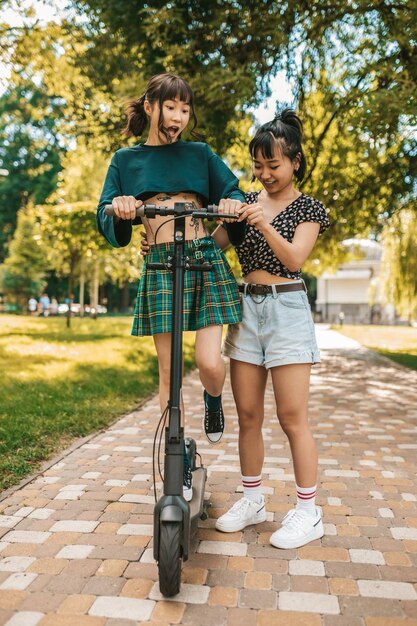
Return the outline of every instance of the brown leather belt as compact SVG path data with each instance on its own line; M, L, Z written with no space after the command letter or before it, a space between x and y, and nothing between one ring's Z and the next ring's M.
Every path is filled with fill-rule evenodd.
M302 290L305 291L305 287L303 282L298 282L296 283L283 283L272 285L255 284L249 283L244 283L239 285L239 292L246 293L252 295L257 295L264 296L275 293L280 293L298 291Z

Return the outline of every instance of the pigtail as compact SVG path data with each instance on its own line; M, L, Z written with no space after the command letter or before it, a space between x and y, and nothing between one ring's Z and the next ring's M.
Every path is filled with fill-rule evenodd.
M123 134L129 137L134 136L140 137L147 126L148 119L144 109L144 104L146 97L146 93L139 98L140 99L128 102L126 109L127 111L128 119L127 124L123 131Z

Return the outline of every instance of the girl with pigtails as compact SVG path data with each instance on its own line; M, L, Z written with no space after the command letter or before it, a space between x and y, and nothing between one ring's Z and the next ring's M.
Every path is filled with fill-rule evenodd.
M234 214L241 207L244 197L233 174L207 144L197 141L183 141L182 135L191 118L193 122L192 137L197 123L192 89L184 79L172 74L161 74L153 77L148 83L145 94L129 105L126 135L140 137L149 126L146 142L120 149L113 156L107 173L97 211L98 229L113 247L125 246L130 242L133 226L142 220L136 217L136 210L144 203L173 207L175 202L184 202L199 208L216 203L219 213ZM223 252L206 230L201 220L186 217L185 247L186 255L196 259L196 252L213 267L211 272L185 272L183 331L196 331L195 357L204 391L204 425L206 436L211 443L217 443L223 434L224 420L221 397L225 376L225 364L221 356L222 325L239 323L241 315L238 287ZM147 262L168 262L168 258L173 252L173 224L170 218L158 216L151 221L142 218L150 251L145 259L137 295L132 332L135 336L153 335L159 366L159 389L161 410L165 409L169 397L171 332L172 284L171 272L147 268ZM246 224L224 223L230 241L235 244L242 242ZM184 455L184 497L189 501L192 497L192 476L186 455ZM113 204L114 216L105 215L105 204Z

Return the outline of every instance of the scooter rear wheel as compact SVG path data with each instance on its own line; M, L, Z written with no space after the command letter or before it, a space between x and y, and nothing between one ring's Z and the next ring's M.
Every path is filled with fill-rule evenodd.
M160 526L159 555L158 565L159 571L159 585L161 594L167 597L171 597L180 592L181 566L181 524L178 522L162 522Z

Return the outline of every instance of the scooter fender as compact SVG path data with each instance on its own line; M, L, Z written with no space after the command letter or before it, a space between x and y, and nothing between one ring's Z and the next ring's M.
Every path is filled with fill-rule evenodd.
M166 522L170 521L175 522L181 522L183 518L183 514L181 510L176 506L172 505L169 505L164 507L161 511L160 516L160 522Z
M159 561L160 525L164 523L173 522L182 523L181 544L183 562L188 559L191 527L190 512L190 507L183 497L179 496L173 496L163 495L156 504L154 510L154 525L153 550L154 560Z

